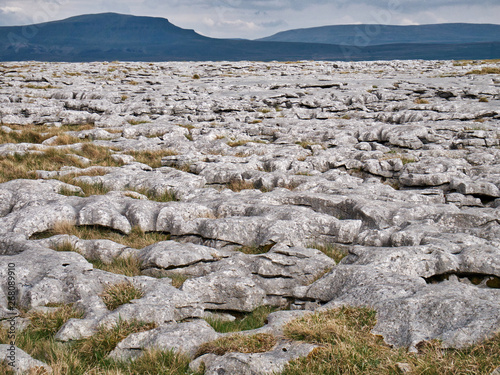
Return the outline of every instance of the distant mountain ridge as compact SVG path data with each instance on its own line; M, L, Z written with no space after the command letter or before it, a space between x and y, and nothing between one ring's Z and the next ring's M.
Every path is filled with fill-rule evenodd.
M485 24L449 23L447 24L412 25L405 26L368 24L352 25L339 25L290 30L281 32L265 38L257 39L261 41L290 42L354 45L359 46L369 46L389 44L403 44L407 43L430 44L455 44L500 42L500 25Z
M269 41L256 41L236 39L218 39L202 36L194 31L177 27L164 18L135 16L112 13L104 13L78 16L62 20L27 26L0 27L0 61L21 61L26 60L75 62L120 60L125 61L229 61L252 60L260 61L321 60L355 60L434 59L485 59L500 58L500 40L453 44L415 43L401 42L361 47L354 42L352 47L347 43L324 43Z

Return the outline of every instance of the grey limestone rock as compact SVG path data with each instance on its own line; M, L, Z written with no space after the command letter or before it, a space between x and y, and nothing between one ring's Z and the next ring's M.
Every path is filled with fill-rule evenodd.
M317 347L315 345L303 343L299 343L281 342L272 350L268 352L248 354L240 353L229 353L219 357L209 356L205 357L203 361L206 367L205 374L214 375L224 373L236 373L244 375L267 374L278 373L283 370L286 364L290 361L294 359L306 356Z
M37 371L43 370L48 373L52 373L52 368L46 364L33 358L28 354L18 347L5 344L0 344L0 352L1 353L0 359L9 366L12 364L16 374L24 374L30 371Z
M30 68L6 62L3 67L11 71L0 88L0 130L9 143L0 144L0 159L10 166L0 184L0 265L15 263L19 308L46 309L50 303L74 303L85 315L67 322L56 336L64 342L91 336L99 325L114 326L119 319L140 319L158 324L158 328L126 338L113 354L132 358L140 349L159 346L192 354L201 343L220 336L198 318L214 314L228 317L266 305L302 309L271 314L265 327L246 333L267 332L280 335L282 325L292 317L321 308L365 304L378 310L376 330L391 345L414 348L420 341L441 338L445 346L462 347L498 332L498 300L500 217L500 143L498 102L500 95L497 80L490 75L466 74L469 68L446 61L381 61L377 62L215 62L113 63L115 70L102 63L30 63ZM281 370L289 359L308 354L310 347L288 342L290 349L259 354L228 354L221 357L203 356L208 372L262 373ZM105 238L89 239L49 232L65 226L61 224L104 229L123 243L142 234L148 241L154 232L162 232L162 241L137 250ZM142 296L109 312L100 296L106 287L127 281L144 292ZM131 277L96 269L88 260L113 266L129 258L138 264ZM31 162L51 155L55 151L73 155L74 165L60 167L55 159L32 167ZM8 316L5 284L0 285L0 320ZM45 82L65 89L35 90L24 82ZM87 184L104 187L108 194L85 196ZM36 143L28 143L23 130L42 132ZM106 157L92 155L88 145L110 150ZM345 257L338 263L313 247ZM474 68L497 67L493 61L477 62ZM5 280L7 267L1 267L0 279ZM66 138L76 143L57 145Z
M112 358L123 359L140 356L140 350L154 348L167 351L168 350L178 351L186 354L193 358L200 346L204 343L215 340L221 336L205 321L203 320L196 320L186 323L174 323L167 325L148 331L132 334L118 344L114 350L108 355Z

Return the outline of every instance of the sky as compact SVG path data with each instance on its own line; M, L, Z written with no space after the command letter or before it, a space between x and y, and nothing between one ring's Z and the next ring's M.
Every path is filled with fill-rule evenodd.
M243 38L254 39L271 35L277 32L291 29L340 24L358 24L362 23L404 25L456 22L481 23L500 23L500 0L310 0L0 0L0 26L24 25L56 20L82 14L109 12L147 16L164 17L177 26L194 30L203 35L218 38Z

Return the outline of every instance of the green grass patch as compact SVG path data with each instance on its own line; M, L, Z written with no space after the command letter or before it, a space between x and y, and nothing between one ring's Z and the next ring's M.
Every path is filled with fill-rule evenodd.
M196 355L197 357L208 353L212 353L218 355L223 355L230 352L251 353L262 353L271 350L276 345L277 341L273 335L269 334L258 334L250 336L242 335L237 334L221 338L201 345Z
M131 282L126 281L117 284L111 285L104 290L100 296L103 301L108 309L112 311L117 309L120 306L129 303L131 300L143 298L144 294L141 289L134 286Z
M72 305L65 305L58 307L55 311L47 313L41 312L33 312L28 314L30 321L30 329L31 333L30 338L34 341L47 338L56 334L65 322L70 319L73 318L81 319L83 316L83 312L77 310L72 307Z
M87 259L95 268L112 273L119 274L132 277L142 275L141 268L141 263L137 258L133 257L129 257L125 258L116 258L110 263L105 263L100 260Z
M266 323L267 316L271 313L277 310L277 308L269 306L262 306L249 313L240 315L240 317L233 321L225 321L221 319L213 318L207 318L205 319L216 331L221 333L236 332L251 330L263 327Z
M192 373L189 369L189 365L190 361L189 357L170 351L148 350L141 357L130 362L118 362L113 365L113 367L119 370L118 374L129 375L184 375L188 374L197 375L202 375L203 372Z
M132 190L146 196L149 200L151 200L159 202L164 202L179 201L179 197L178 199L176 192L172 190L164 190L166 191L160 193L152 192L150 191L152 190L144 189L130 189Z
M108 328L100 327L96 333L91 338L65 343L56 342L54 338L55 334L65 322L71 318L82 318L82 313L74 310L69 306L64 306L52 313L34 313L29 315L31 323L25 330L16 334L16 345L36 359L46 363L51 366L55 375L124 375L157 374L180 375L193 374L189 370L189 358L169 351L162 352L157 350L145 351L144 356L134 361L118 361L107 358L108 354L115 348L117 344L131 334L154 329L156 324L137 321L119 321L114 327ZM0 342L4 343L8 342L8 333L6 329L0 327ZM5 365L0 371L7 374L8 369ZM44 372L30 372L29 374L40 375Z

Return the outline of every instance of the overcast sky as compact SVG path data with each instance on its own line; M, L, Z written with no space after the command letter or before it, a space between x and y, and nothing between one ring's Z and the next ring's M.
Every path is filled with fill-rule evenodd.
M204 35L214 37L248 38L252 39L271 35L279 31L297 28L342 24L370 23L403 25L454 22L485 23L500 23L500 0L300 0L0 0L0 26L23 25L61 19L76 15L92 13L113 12L128 14L163 17L179 27L193 29Z

